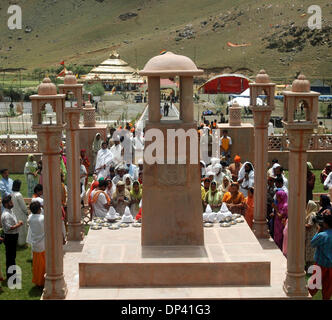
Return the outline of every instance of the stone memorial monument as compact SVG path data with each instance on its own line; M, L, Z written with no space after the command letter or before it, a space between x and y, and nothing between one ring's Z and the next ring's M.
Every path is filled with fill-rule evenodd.
M168 52L165 54L157 56L149 60L139 75L148 77L149 102L149 120L146 124L145 153L149 149L153 139L149 139L149 130L158 129L163 135L162 147L164 151L162 156L155 160L159 163L148 164L145 157L144 165L143 214L142 221L142 235L141 242L143 246L182 245L204 245L202 214L199 161L199 151L195 156L194 163L192 163L190 153L193 143L198 145L198 137L196 131L197 126L194 120L193 99L193 76L202 74L203 70L198 70L194 63L187 57ZM176 121L161 121L160 110L160 78L180 77L180 119ZM191 138L179 139L176 144L170 134L171 130L186 133ZM168 158L169 153L174 151L174 145L176 150L183 150L183 152L175 152L175 157Z

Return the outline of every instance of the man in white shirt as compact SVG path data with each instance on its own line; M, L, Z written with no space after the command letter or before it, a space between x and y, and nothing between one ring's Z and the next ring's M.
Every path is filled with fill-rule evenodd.
M15 215L12 211L13 205L12 200L10 194L2 199L3 211L1 217L1 221L3 229L5 235L4 240L6 255L6 269L7 281L12 274L13 273L8 271L8 267L16 265L16 248L18 240L19 228L23 225L23 221L18 221ZM12 272L15 273L17 272Z
M115 166L119 165L123 161L122 150L123 149L122 145L121 145L119 140L114 140L114 145L112 146L110 150L113 156L113 162Z
M332 198L332 172L330 172L325 180L323 185L324 189L325 190L329 190L330 198L331 200Z
M32 282L39 286L43 286L45 281L44 277L45 271L45 244L44 221L44 216L41 212L41 207L39 202L34 202L30 204L30 209L31 213L28 219L28 222L31 235L31 247L33 254L33 277Z
M96 217L105 218L111 206L111 200L105 191L107 187L107 182L104 180L100 180L98 189L93 190L91 194L91 202L92 204L94 217Z
M13 180L10 178L9 177L9 170L7 169L2 169L0 172L1 176L2 174L2 178L0 181L0 191L1 199L5 199L4 198L12 193ZM3 210L3 207L2 208Z

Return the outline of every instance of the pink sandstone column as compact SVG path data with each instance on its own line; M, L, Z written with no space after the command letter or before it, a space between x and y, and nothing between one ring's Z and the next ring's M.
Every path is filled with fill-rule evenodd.
M306 198L306 189L307 155L306 151L312 131L312 129L306 130L290 130L288 127L288 135L290 140L289 151L289 191L288 214L288 239L287 262L287 270L286 279L284 283L284 289L288 296L308 296L304 269L305 259L305 220Z
M61 201L61 196L60 159L60 151L59 147L61 142L62 128L43 127L45 128L36 129L38 138L39 147L43 157L43 177L44 193L45 229L45 241L46 263L46 267L45 284L43 294L43 299L64 299L67 293L67 289L63 273L63 249L62 226Z
M257 238L270 238L267 225L267 181L268 141L268 125L271 114L274 108L275 84L271 82L269 77L264 70L261 70L256 76L255 83L250 83L250 104L253 112L254 122L255 159L255 178L254 207L253 232ZM263 94L266 98L261 105L257 104L257 98Z
M305 260L305 222L306 194L307 152L309 140L313 131L317 126L318 98L320 94L310 90L310 83L304 75L299 75L298 79L294 80L291 91L284 91L284 112L283 123L289 137L289 186L288 209L288 237L287 260L287 269L286 278L284 282L284 290L288 296L295 297L306 297L308 294L306 283L304 268ZM304 103L304 109L306 116L305 120L297 120L295 114L299 109L299 103Z
M161 117L160 110L160 78L159 76L157 77L149 77L148 81L148 85L149 99L148 98L149 104L149 122L159 122Z
M80 185L80 161L79 159L80 155L79 124L81 108L74 107L76 108L65 108L66 119L67 123L66 130L66 148L68 160L67 164L68 170L68 177L67 181L68 185L68 202L67 206L68 216L68 240L73 241L81 241L84 236L82 228L81 215L81 205L80 196L81 192Z
M268 231L267 222L267 170L266 166L268 159L268 153L267 149L268 143L268 123L271 114L271 110L258 110L253 107L254 121L254 130L255 152L255 173L254 180L255 178L254 207L254 211L253 232L257 238L269 238L270 236Z

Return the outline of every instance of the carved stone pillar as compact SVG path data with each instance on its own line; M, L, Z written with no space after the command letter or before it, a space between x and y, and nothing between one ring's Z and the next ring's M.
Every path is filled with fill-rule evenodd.
M68 226L68 240L75 241L80 241L83 239L84 235L82 228L81 217L81 209L80 196L81 192L80 185L80 155L79 126L81 108L75 108L65 108L66 120L67 123L66 128L66 146L68 162L67 160L68 174L68 202L67 206Z
M287 270L286 279L284 283L284 289L288 296L307 296L307 290L304 267L305 261L305 219L306 197L307 154L306 150L312 133L312 129L307 129L292 130L288 129L288 133L290 141L289 150L289 191L288 214L288 238L287 261Z
M45 243L46 267L45 284L43 294L43 299L63 299L66 297L67 289L63 273L63 250L62 227L61 202L61 196L60 157L60 146L62 134L62 127L49 127L39 128L34 128L37 133L39 146L43 159L43 178L44 192L45 230Z
M91 104L90 102L86 102L85 107L83 108L84 126L85 127L95 127L96 125L96 120L95 109Z
M268 124L272 109L261 107L260 110L253 108L254 120L254 129L255 151L255 176L254 209L253 232L257 238L270 238L267 225L267 172L268 152L267 148L268 144Z
M287 260L287 269L286 278L284 282L284 290L288 296L297 297L308 296L304 269L305 259L305 220L306 198L307 152L309 140L313 131L317 126L318 98L320 93L310 91L310 82L306 79L304 75L299 75L298 79L293 82L291 91L284 91L284 115L283 119L284 126L287 131L289 140L289 179L288 216L288 237ZM304 106L305 116L305 120L299 120L295 119L300 106Z
M232 126L241 126L241 107L236 103L234 103L229 109L229 125Z
M250 99L251 109L253 113L254 121L255 157L255 175L254 210L253 231L257 238L270 238L267 225L267 173L268 151L268 125L272 111L274 110L274 102L275 84L271 82L269 77L264 70L261 70L256 76L255 83L250 83ZM266 98L264 99L258 97L263 95ZM260 99L263 103L257 103Z

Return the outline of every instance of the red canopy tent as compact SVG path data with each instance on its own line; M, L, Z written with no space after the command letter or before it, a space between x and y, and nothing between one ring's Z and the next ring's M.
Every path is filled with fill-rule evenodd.
M206 83L202 85L199 89L202 93L209 94L216 94L220 93L227 94L239 94L249 88L250 79L240 74L222 74L209 79Z

